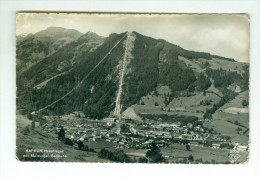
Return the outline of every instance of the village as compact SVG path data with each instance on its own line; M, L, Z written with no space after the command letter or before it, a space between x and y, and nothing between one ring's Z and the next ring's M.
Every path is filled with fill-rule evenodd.
M79 141L86 142L95 142L102 141L112 143L115 149L121 148L122 149L148 149L154 140L160 148L167 148L170 144L176 143L193 146L209 147L217 149L224 148L235 151L247 151L248 147L232 141L230 137L221 135L213 130L203 126L203 122L200 120L190 123L185 124L181 122L164 122L160 119L156 120L145 120L142 122L129 119L123 119L119 121L115 118L105 118L101 120L95 120L87 118L82 113L75 113L69 115L48 117L48 119L43 123L35 125L43 130L43 131L57 135L61 128L64 128L65 132L65 136L75 143ZM120 128L120 133L115 132L118 125Z

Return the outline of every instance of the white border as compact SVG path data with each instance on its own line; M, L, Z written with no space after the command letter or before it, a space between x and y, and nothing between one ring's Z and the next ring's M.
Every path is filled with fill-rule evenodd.
M72 1L58 0L54 1L48 0L44 1L38 0L29 0L25 1L19 0L0 0L0 99L0 163L0 178L9 178L7 179L24 178L28 179L33 178L111 178L156 178L169 177L174 178L178 177L185 178L222 178L251 179L260 178L260 136L259 99L260 86L258 77L260 77L260 51L259 53L260 41L259 35L260 29L260 4L258 0L193 0L157 1L112 1L108 0L100 1L82 1L84 0ZM55 10L68 11L94 11L149 12L188 13L249 13L251 25L250 40L250 102L250 136L251 138L249 163L245 165L152 165L130 164L105 164L67 163L23 163L15 161L15 12L21 10L46 10L51 11Z

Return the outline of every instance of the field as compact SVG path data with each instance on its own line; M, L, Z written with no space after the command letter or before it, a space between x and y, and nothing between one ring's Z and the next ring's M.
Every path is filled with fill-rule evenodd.
M213 105L219 102L221 98L218 96L222 96L222 93L212 85L207 91L210 91L210 93L207 92L204 96L203 92L197 93L192 96L186 97L179 97L175 98L166 106L165 107L164 101L165 99L164 94L170 94L170 89L166 86L162 86L157 88L158 95L151 94L145 95L147 96L142 97L141 101L144 102L144 105L133 105L134 111L138 114L159 114L178 115L191 116L195 116L201 119L203 118L203 113L208 109L213 107ZM205 101L210 101L210 104L206 105L201 105L200 102ZM155 103L158 103L158 106L155 105ZM166 110L162 110L164 107ZM172 109L169 111L166 109Z
M217 112L213 115L213 119L218 120L229 121L235 123L233 122L237 121L242 125L248 128L249 126L249 117L248 113L233 114L217 111L219 112Z
M244 126L248 128L249 126L249 116L248 111L249 113L248 107L243 108L242 103L243 100L248 100L249 96L249 92L247 91L243 91L245 92L240 93L236 98L228 103L227 103L215 112L213 116L213 119L220 119L222 120L234 122L237 121ZM240 112L242 109L243 113ZM237 111L236 113L234 112Z
M209 128L213 128L216 132L220 133L219 132L223 135L230 136L230 137L234 137L239 135L236 130L239 126L236 125L223 120L213 120L209 122L205 122L204 124ZM242 131L243 133L246 129L247 128L239 127L243 130Z
M200 73L204 72L204 70L201 66L200 62L196 61L193 61L188 59L181 56L179 56L179 60L180 60L184 61L186 65L190 67L192 70L193 68L193 71Z
M230 71L228 70L235 72L241 73L243 69L243 65L244 65L243 63L228 61L215 58L211 59L213 60L208 60L209 64L212 69L219 69L221 68L227 71ZM201 58L198 60L200 63L205 62L206 62L206 59L201 59Z
M197 60L190 60L186 58L179 56L179 60L182 60L186 65L190 67L196 72L200 73L204 71L203 68L203 63L208 62L210 67L213 69L219 69L221 68L228 71L235 71L239 73L243 70L243 63L234 62L230 61L223 60L215 58L211 59L213 60L208 60L200 58Z
M229 162L229 150L225 149L216 149L208 147L195 146L191 146L191 151L186 150L186 146L181 144L173 144L168 147L170 148L161 148L161 151L164 157L171 163L175 162L178 160L183 160L183 158L188 158L191 154L194 158L194 160L198 159L202 159L204 162L207 161L211 162L213 160L224 163L225 162ZM144 157L147 150L133 150L129 149L124 151L130 156L143 157Z
M186 146L184 145L178 144L174 144L167 148L162 149L162 153L166 156L169 156L168 160L171 162L171 161L175 161L184 157L189 157L187 156L192 155L194 158L194 160L198 159L202 159L204 162L207 161L211 162L213 160L217 161L215 162L220 162L224 163L229 161L228 153L229 155L229 150L225 149L216 149L208 147L196 146L191 146L191 151L186 150Z
M94 142L92 141L88 141L90 142L86 142L87 146L94 149L96 151L98 151L104 148L109 149L113 149L113 146L117 145L115 144L110 142L104 141L98 141Z
M242 105L242 101L244 100L248 100L249 95L249 91L244 91L236 96L233 100L227 103L217 110L213 115L213 121L209 122L210 123L205 123L209 128L213 128L216 132L220 132L222 135L226 135L232 137L232 141L247 145L249 140L249 120L248 107L243 107ZM238 134L237 129L239 128L243 129Z

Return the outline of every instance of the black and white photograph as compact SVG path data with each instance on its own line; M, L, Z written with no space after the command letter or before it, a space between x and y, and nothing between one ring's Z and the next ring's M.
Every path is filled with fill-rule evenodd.
M249 105L249 70L250 14L165 14L111 13L17 12L16 17L16 160L23 162L79 162L102 163L138 163L193 164L246 164L249 159L250 148Z

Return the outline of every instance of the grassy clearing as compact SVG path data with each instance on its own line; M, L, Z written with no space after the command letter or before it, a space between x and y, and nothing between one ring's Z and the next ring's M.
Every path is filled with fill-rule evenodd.
M161 148L161 151L164 157L171 163L175 162L179 160L183 160L183 158L188 158L191 154L194 158L194 160L198 159L202 159L204 163L205 162L207 161L211 163L214 159L215 162L222 163L229 162L230 160L229 156L230 152L228 149L216 149L209 147L195 146L191 146L191 150L190 151L186 150L186 145L178 144L173 144L168 147L170 148ZM128 150L124 150L126 154L132 157L144 157L147 150L142 150L126 149ZM246 162L248 157L248 152L239 152L240 157L237 161L237 162L242 163Z
M209 128L213 128L216 132L220 133L219 132L223 135L229 136L231 137L235 137L239 135L241 135L237 133L237 129L239 126L236 125L223 120L214 120L206 123L204 124ZM246 129L247 128L240 127L243 130L240 133L245 131Z
M194 71L199 73L204 72L204 69L202 68L200 63L199 62L190 60L181 56L179 56L179 60L184 61L187 66L188 66Z
M213 119L219 120L230 121L234 123L236 121L237 121L242 125L248 128L249 126L249 114L233 114L221 112L217 112L213 115Z
M214 160L215 162L222 163L229 162L230 160L229 155L230 151L227 149L216 149L208 147L195 146L191 146L191 150L190 151L186 150L186 146L181 144L173 144L168 147L170 148L161 148L161 151L163 155L169 162L169 163L173 163L179 160L183 160L183 158L188 158L191 154L194 158L194 160L198 159L202 159L203 162L207 162L205 161L211 162ZM128 155L132 157L144 157L147 150L138 150L128 149L124 152ZM247 160L248 156L248 152L239 152L240 157L237 162L242 163L243 163Z
M16 125L18 131L19 130L24 127L31 124L31 121L26 117L22 115L18 114L17 115Z
M202 118L203 114L204 113L198 113L194 112L197 110L191 111L181 111L177 112L173 111L174 112L163 111L162 112L161 107L155 106L156 107L151 107L144 105L135 105L133 106L137 114L151 114L158 115L162 114L173 115L177 115L182 116L180 115L187 116L195 116L199 118Z
M230 71L228 70L235 72L241 73L242 70L243 72L243 63L228 61L215 58L211 59L213 60L208 60L199 58L198 62L200 63L207 62L205 61L209 62L210 68L215 69L219 69L221 68L227 71Z
M236 98L231 101L227 103L222 107L219 109L221 110L225 109L229 107L243 108L242 103L243 100L248 100L249 98L249 92L248 90L243 92L242 92L235 97Z
M211 108L212 106L220 101L220 98L216 95L211 93L207 93L206 92L205 97L202 92L193 96L187 97L179 97L174 99L174 100L167 106L171 108L178 107L184 108L185 110L192 111L200 110L204 111L208 108ZM200 103L203 99L204 102L205 100L212 101L210 104L211 105L206 106L200 105Z
M229 150L225 149L214 149L209 147L191 146L191 151L186 150L186 145L177 144L173 144L168 147L170 148L161 148L161 151L164 157L166 157L169 161L170 162L174 162L180 159L186 158L190 155L193 155L194 159L194 160L199 159L201 158L204 162L207 161L211 162L211 160L215 160L217 162L221 162L223 163L229 161ZM145 154L147 150L129 150L131 149L125 150L125 154L126 153L133 156L141 157L145 156Z
M236 96L236 98L229 102L224 105L213 114L213 119L228 121L234 122L237 121L244 126L248 128L249 126L249 114L247 113L240 113L234 114L226 112L224 112L225 110L235 108L243 108L242 103L243 100L248 100L249 96L249 92L248 91L244 91Z
M195 146L191 146L191 151L186 150L186 146L184 145L178 144L174 144L169 147L170 148L165 148L161 149L164 156L168 156L169 163L183 158L181 157L187 157L191 154L194 158L194 160L199 159L201 158L204 162L207 161L211 162L211 160L215 160L217 162L225 162L229 161L229 156L228 158L229 150L225 149L216 149L208 147Z
M112 150L113 146L118 145L110 142L104 141L98 141L92 142L94 141L88 141L90 142L86 142L86 146L87 144L89 148L93 148L95 150L99 150L103 148L109 149L110 147Z
M179 56L179 60L183 61L188 66L193 69L193 71L197 72L199 73L204 72L203 67L203 63L208 62L210 66L210 68L215 69L219 69L221 68L227 71L229 71L241 73L243 70L243 63L234 62L225 60L218 59L216 58L211 59L213 60L208 60L200 58L197 60L196 61L190 60L186 58Z
M164 93L163 91L169 92L167 87L164 86L159 88L158 92L158 96L153 95L151 94L146 96L142 98L144 105L134 105L133 107L136 113L139 114L159 114L178 115L195 116L201 118L202 118L203 114L208 108L212 108L212 106L220 101L220 97L215 94L211 93L206 93L204 97L203 92L197 94L193 96L187 97L179 97L175 98L166 106L165 107L164 100ZM202 100L206 100L211 101L209 105L205 106L199 104ZM221 95L223 95L215 88L210 86L209 90ZM172 110L174 111L163 111L162 108L180 109L182 109L178 111ZM155 106L156 101L158 104L158 106Z
M249 135L238 135L230 140L234 141L232 142L241 143L243 145L248 145L249 139Z
M209 122L208 124L209 128L213 128L215 131L219 132L224 135L230 136L232 137L232 141L241 143L242 144L247 145L249 141L249 134L248 130L249 126L249 114L247 113L238 113L234 114L226 112L223 112L227 109L231 109L234 108L234 109L238 108L243 108L242 103L243 100L248 100L249 96L249 95L248 91L244 91L236 96L236 98L229 102L224 105L213 114L213 121ZM238 135L237 129L238 127L242 129L242 130ZM233 124L236 122L236 121L242 125L242 126ZM241 127L244 126L246 127Z

